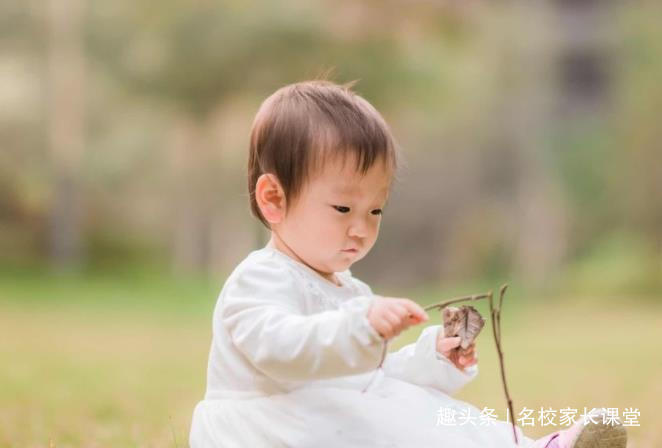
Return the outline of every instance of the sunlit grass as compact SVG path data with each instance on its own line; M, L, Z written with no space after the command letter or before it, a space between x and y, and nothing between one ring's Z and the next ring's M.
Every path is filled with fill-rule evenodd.
M207 358L211 334L211 312L220 286L198 282L121 280L114 278L63 279L39 274L5 277L0 284L0 404L0 447L45 447L51 442L58 447L99 446L186 447L192 409L204 393ZM656 301L567 297L542 300L524 300L515 287L512 300L504 305L503 336L508 381L517 413L519 409L605 407L639 407L641 427L629 428L630 447L654 447L662 444L662 431L657 424L657 400L662 394L662 387L656 379L662 376L659 342L662 337L662 310ZM480 375L458 395L476 406L494 408L500 418L505 418L505 403L489 322L478 341ZM416 339L421 327L408 330L393 342L393 350ZM423 303L450 297L448 292L427 291L421 295ZM528 436L540 436L555 429L537 425L523 429ZM478 307L485 316L485 306L479 303ZM433 323L439 314L431 314Z

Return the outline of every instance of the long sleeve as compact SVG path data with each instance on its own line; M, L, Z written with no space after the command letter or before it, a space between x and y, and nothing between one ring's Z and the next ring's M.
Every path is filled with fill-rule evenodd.
M233 344L257 369L273 379L282 381L313 380L363 373L376 368L381 360L384 341L369 323L366 316L374 298L368 295L361 295L347 300L337 309L307 315L303 313L301 287L287 267L272 260L264 260L240 271L228 285L218 311L218 318L229 334Z
M476 365L466 368L464 372L456 367L452 362L436 351L436 339L438 331L443 331L441 325L433 325L425 328L416 342L408 345L395 352L387 354L384 363L384 372L387 376L391 376L417 385L434 388L442 391L448 395L453 395L460 389L478 375L478 366Z

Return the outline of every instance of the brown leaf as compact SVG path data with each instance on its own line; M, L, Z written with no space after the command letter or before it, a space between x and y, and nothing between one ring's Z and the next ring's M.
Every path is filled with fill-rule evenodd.
M473 306L464 305L459 307L445 307L442 312L444 327L444 337L452 337L461 336L461 341L460 346L452 350L450 359L456 362L459 355L462 355L476 338L484 326L485 321L477 310Z

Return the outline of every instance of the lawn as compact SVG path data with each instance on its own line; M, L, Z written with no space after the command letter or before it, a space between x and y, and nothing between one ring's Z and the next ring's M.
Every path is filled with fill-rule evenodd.
M211 333L210 316L220 284L199 281L179 282L143 277L114 277L100 276L61 278L45 274L4 271L0 276L0 404L0 447L186 447L192 408L204 393L207 358ZM524 299L516 296L504 305L503 338L508 382L517 414L524 407L535 410L546 409L597 407L636 408L640 410L639 427L629 427L630 448L662 446L662 429L656 420L661 414L655 407L662 396L660 342L662 338L662 307L659 300L628 297L586 297L558 296L551 299ZM499 418L505 419L505 404L491 330L488 324L478 341L480 375L458 395L479 407L494 408ZM393 350L415 339L422 327L409 329L393 342ZM534 426L522 428L528 436L540 436L555 429L536 422ZM422 304L449 296L428 289L421 297ZM478 306L485 316L485 305Z

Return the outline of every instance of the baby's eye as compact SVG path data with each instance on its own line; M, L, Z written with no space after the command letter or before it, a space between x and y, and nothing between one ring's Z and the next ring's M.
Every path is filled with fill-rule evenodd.
M382 209L376 209L371 212L374 215L382 215Z
M350 208L345 206L334 206L336 205L332 206L338 211L341 213L348 213L350 210Z

